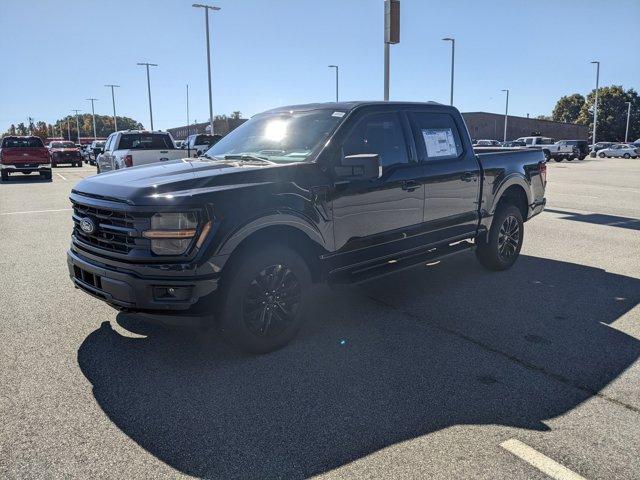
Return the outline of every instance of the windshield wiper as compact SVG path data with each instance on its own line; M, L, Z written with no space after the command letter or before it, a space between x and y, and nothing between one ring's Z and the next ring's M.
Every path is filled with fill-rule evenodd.
M225 155L223 158L226 160L230 160L253 161L258 161L270 164L276 164L268 159L269 158L254 155L250 154L238 154L234 155Z

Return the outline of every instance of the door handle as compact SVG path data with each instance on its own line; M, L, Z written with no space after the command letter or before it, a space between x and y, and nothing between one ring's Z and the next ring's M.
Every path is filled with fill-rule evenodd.
M476 179L476 175L472 172L464 172L461 176L461 180L465 181L466 182L471 182L471 181Z
M409 192L413 192L414 191L420 187L420 184L417 182L412 180L402 181L402 189Z

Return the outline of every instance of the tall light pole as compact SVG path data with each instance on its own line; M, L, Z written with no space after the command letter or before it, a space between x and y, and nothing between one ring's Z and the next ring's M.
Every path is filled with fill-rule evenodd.
M455 39L453 38L448 37L441 39L444 41L451 41L451 75L450 98L450 105L453 105L454 83L454 76L455 54Z
M335 68L335 90L336 102L340 101L339 100L339 66L337 65L330 65L327 67L331 68Z
M113 112L114 128L114 132L118 132L117 123L117 118L116 114L115 101L114 88L118 88L121 86L112 84L107 84L109 85L105 85L105 87L109 87L111 88L112 100Z
M94 106L94 102L98 100L99 99L93 98L89 98L85 100L92 102L91 103L92 113L93 133L94 133L94 141L97 140L96 128L95 115Z
M146 67L147 80L148 86L148 98L149 102L150 120L151 131L154 131L153 124L152 104L151 97L150 81L149 68L151 66L157 66L159 65L155 64L144 62L138 62L137 65Z
M509 89L502 89L501 91L506 93L506 105L505 109L504 130L504 136L503 141L506 142L507 140L507 133L508 115L509 95Z
M80 144L80 130L79 121L78 112L82 111L77 109L72 109L71 111L75 112L76 117L77 131L78 144Z
M400 0L384 0L384 101L389 101L390 77L390 45L399 43L400 39Z
M214 133L214 124L212 102L212 91L211 68L210 45L209 22L209 10L217 11L220 10L220 7L201 4L193 4L192 7L199 8L203 8L205 15L206 37L207 64L208 72L209 105L210 121L210 134L213 135Z
M631 104L631 102L625 102L628 106L627 117L625 135L625 143L629 142L628 141L628 136L630 120Z
M189 86L190 85L186 84L186 105L187 125L187 138L189 135L190 131L189 124L190 126L189 103Z
M71 141L71 135L70 126L69 117L68 115L66 121L67 125L68 135L68 140Z
M592 61L589 63L597 65L596 76L595 102L594 107L594 118L592 146L595 150L596 138L597 121L598 107L598 97L599 83L599 79L600 61Z

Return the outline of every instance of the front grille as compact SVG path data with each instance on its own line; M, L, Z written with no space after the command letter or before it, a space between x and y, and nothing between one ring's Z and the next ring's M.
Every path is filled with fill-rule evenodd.
M93 206L73 202L74 236L80 241L95 248L122 254L127 254L138 245L137 241L144 243L144 239L138 238L135 223L136 219L128 212ZM89 234L82 230L81 223L83 218L90 218L95 225L95 231Z

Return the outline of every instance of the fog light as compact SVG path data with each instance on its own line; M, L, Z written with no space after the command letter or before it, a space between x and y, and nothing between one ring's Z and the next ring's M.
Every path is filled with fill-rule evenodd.
M154 300L161 300L182 301L189 300L191 297L192 287L190 286L185 287L171 286L165 286L161 287L154 287L153 290Z

